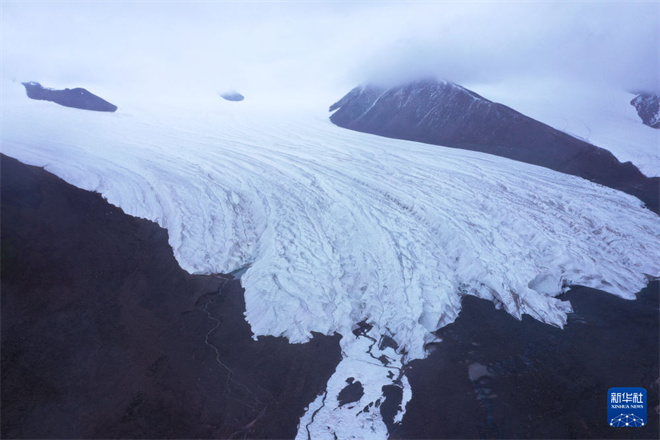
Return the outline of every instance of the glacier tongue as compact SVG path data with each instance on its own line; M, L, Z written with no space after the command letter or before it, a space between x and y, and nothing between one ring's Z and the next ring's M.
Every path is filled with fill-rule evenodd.
M411 396L410 387L406 378L403 374L402 356L389 346L379 350L380 330L375 327L358 336L351 334L344 335L341 341L342 353L342 360L329 380L324 394L320 395L311 404L301 419L296 440L317 439L346 439L387 438L387 428L381 417L380 406L384 403L383 386L396 386L404 390L404 395L394 420L399 422L405 411L405 407ZM357 401L342 404L337 397L349 382L359 383L363 388L363 393Z
M30 101L7 85L3 90L2 153L48 169L78 187L97 191L129 214L150 219L167 228L175 257L186 271L201 273L229 272L250 265L242 280L245 289L246 317L255 335L282 335L296 343L308 341L311 332L342 334L345 357L328 387L335 389L350 369L359 370L365 341L351 336L356 322L366 321L373 326L374 336L390 334L399 346L400 364L425 356L424 343L432 331L455 320L463 294L487 298L517 318L525 314L558 327L564 324L571 305L554 298L569 284L584 284L631 300L651 277L660 277L660 219L632 196L571 176L485 154L376 137L334 127L323 114L298 115L269 113L219 102L183 113L124 106L115 114L97 114ZM376 421L360 423L371 432L382 432L383 426L376 411L369 413ZM369 377L378 388L385 367L371 365ZM332 420L327 409L318 413L319 420ZM375 388L366 387L365 399L371 399ZM343 407L332 414L348 413ZM326 395L328 403L337 396Z

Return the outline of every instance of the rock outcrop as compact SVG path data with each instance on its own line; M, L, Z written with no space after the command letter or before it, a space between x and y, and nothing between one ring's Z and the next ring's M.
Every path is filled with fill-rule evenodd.
M39 82L23 82L28 97L32 99L50 101L59 104L63 106L87 110L110 112L115 112L118 107L83 88L79 88L59 90L44 88Z
M220 96L224 99L228 101L237 102L242 101L246 98L243 95L235 91L230 91L228 92L220 93Z
M642 93L635 97L630 103L632 105L636 108L638 114L644 124L656 129L660 129L660 96L647 93Z

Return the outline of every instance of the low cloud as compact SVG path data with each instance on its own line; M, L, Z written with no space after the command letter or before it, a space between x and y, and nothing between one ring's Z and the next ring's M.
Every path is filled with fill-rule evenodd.
M592 83L601 82L630 90L658 91L660 17L656 3L337 3L89 3L16 3L3 3L2 26L3 77L19 80L40 80L58 86L94 84L166 92L173 89L206 90L236 89L247 95L273 93L282 96L334 96L359 83L401 81L431 75L459 82L495 82L513 77L566 77Z
M407 23L393 35L386 35L383 45L375 49L357 70L365 77L392 79L434 75L460 82L495 81L514 76L566 77L587 82L600 82L628 89L658 90L659 25L660 19L657 4L641 3L471 3L460 5L442 3L408 10L401 8L395 16Z

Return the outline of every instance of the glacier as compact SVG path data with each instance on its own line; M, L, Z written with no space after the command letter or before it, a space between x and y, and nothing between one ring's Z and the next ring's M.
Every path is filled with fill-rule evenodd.
M2 88L2 152L29 164L41 166L77 187L97 192L128 214L152 220L167 229L176 260L187 272L210 274L246 270L240 281L245 289L246 317L256 338L263 335L285 336L292 343L306 343L314 332L326 334L340 333L343 357L324 394L311 403L299 426L298 438L349 438L384 437L388 433L378 411L363 412L365 406L381 398L381 386L393 383L404 390L398 421L412 395L402 371L408 361L426 357L425 344L436 340L432 332L456 319L465 294L487 299L519 319L523 314L562 328L572 306L556 297L573 284L596 288L629 300L652 279L660 277L660 219L633 196L572 176L486 154L384 138L342 129L329 122L324 107L305 111L259 106L247 100L238 105L215 99L168 107L115 99L120 109L112 114L86 112L27 99L19 83L7 83ZM336 397L349 375L364 384L364 397L354 405L339 406ZM395 339L399 349L378 348L374 341L385 335ZM351 332L363 320L373 326L368 334L358 336Z

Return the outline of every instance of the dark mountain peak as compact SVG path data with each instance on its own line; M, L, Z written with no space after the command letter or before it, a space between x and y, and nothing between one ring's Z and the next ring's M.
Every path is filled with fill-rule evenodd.
M63 106L87 110L113 112L117 111L117 106L110 103L95 95L83 88L79 88L59 90L43 87L40 83L32 81L33 82L23 82L28 97L37 100L44 100L54 102Z
M228 101L237 102L241 101L245 99L243 95L235 91L230 91L226 92L220 93L220 96L224 99Z
M341 127L368 133L444 146L484 152L548 168L568 174L575 175L635 195L645 202L650 209L657 211L659 178L646 178L632 163L621 163L608 151L583 141L526 116L504 105L493 102L464 87L449 81L423 79L392 87L369 85L357 87L330 107L332 122Z
M424 94L433 100L448 95L466 96L476 100L480 100L488 103L492 102L470 90L465 88L460 85L450 81L443 80L439 80L432 78L426 78L415 81L395 87L390 88L393 93L401 95L420 94Z
M649 93L641 93L632 100L631 100L630 104L634 106L643 123L653 128L660 129L660 96Z
M347 104L359 102L372 104L381 98L400 100L399 106L409 103L413 98L421 98L416 104L422 104L424 103L436 105L445 99L453 98L458 99L461 97L468 100L478 100L488 104L493 102L455 83L449 81L439 80L432 78L425 78L416 81L389 87L377 84L369 84L356 87L340 100L333 104L329 110L333 111Z

